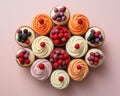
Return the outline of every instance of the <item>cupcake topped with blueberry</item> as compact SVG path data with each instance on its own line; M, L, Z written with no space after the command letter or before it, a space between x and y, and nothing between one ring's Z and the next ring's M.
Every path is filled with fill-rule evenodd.
M102 45L104 42L105 37L104 33L102 29L97 27L91 27L87 32L85 36L85 38L88 42L89 45L93 47L97 47Z
M23 49L18 50L16 56L16 60L18 64L22 67L30 67L31 66L35 59L35 57L33 53L30 49L26 48L21 48Z
M64 25L68 22L70 15L68 8L67 8L64 6L56 6L56 7L52 9L50 15L52 19L53 22L57 25Z
M65 27L58 25L56 26L52 29L50 33L50 37L56 46L60 46L65 45L69 38L70 38L70 34L69 30Z
M90 67L95 68L96 68L103 64L104 58L104 53L99 49L94 48L94 49L89 50L85 57L85 60Z
M70 61L70 57L64 49L60 48L55 48L57 49L54 49L52 53L50 55L50 61L54 69L63 69L67 67Z
M33 29L29 28L31 27L25 26L23 26L19 28L16 32L15 36L16 42L20 45L24 47L26 47L30 46L34 39L35 39L35 35Z

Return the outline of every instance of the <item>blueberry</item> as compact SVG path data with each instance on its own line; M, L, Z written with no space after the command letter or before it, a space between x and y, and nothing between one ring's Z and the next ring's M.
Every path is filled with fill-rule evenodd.
M23 39L22 38L20 42L25 43L25 40Z
M66 16L62 16L62 20L63 22L66 18Z
M22 49L22 52L24 53L28 52L24 49Z
M22 31L27 34L29 32L27 31L29 30L25 29Z
M58 8L55 8L54 11L55 13L59 11Z
M93 35L91 32L90 37L91 39L95 39L94 33Z
M29 39L28 38L28 35L27 34L23 34L22 38L25 40Z
M24 57L26 60L28 58L28 54L25 54Z
M29 33L26 35L31 36L31 32L27 32Z
M90 32L94 34L95 34L95 30L93 29L91 29Z
M55 15L57 18L60 17L61 17L60 12L57 12Z
M57 18L57 16L55 15L51 17L53 18L51 19L56 20Z
M19 38L16 40L20 42L21 40L21 38Z
M99 42L99 38L96 38L95 41L97 44Z
M89 41L91 41L90 35L87 39Z
M60 16L64 16L64 12L60 12L60 14L59 12Z
M22 39L22 34L20 34L19 33L18 38Z
M57 20L59 22L61 22L61 17L57 17L56 21Z
M93 40L91 40L90 43L94 44L96 42Z
M93 65L95 63L93 61L89 61L89 63Z
M95 56L99 57L100 56L99 52L95 52Z

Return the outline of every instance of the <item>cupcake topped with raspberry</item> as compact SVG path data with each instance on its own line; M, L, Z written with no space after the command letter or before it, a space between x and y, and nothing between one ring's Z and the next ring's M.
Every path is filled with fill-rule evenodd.
M30 49L27 48L23 48L19 50L18 51L16 55L16 60L18 64L22 67L30 67L34 61L35 59L35 57L33 53Z
M56 26L52 29L50 33L50 37L53 41L56 46L60 46L65 45L69 38L70 38L70 34L69 30L65 27L58 25Z
M67 67L70 61L70 57L64 49L60 48L55 48L57 49L54 49L52 53L50 55L50 61L54 69L63 69Z
M88 65L93 68L96 68L102 65L104 60L104 53L99 49L94 48L94 49L89 50L87 54L86 55L85 59Z
M97 47L102 45L104 42L105 37L104 33L102 29L98 27L91 27L87 32L85 36L85 38L88 42L89 45L93 47Z
M21 27L16 31L15 36L16 42L20 45L24 47L26 47L30 46L34 39L35 39L35 35L33 29L27 26L23 26Z
M57 25L64 25L68 22L70 15L68 8L67 8L64 6L56 6L56 7L52 9L50 15L52 19L53 22Z

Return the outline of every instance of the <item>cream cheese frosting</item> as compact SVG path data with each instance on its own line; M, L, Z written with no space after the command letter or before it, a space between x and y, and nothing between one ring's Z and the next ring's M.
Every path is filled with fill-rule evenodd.
M40 59L36 60L33 64L30 69L31 75L37 79L38 80L47 80L45 79L49 78L50 75L52 71L52 67L50 62L48 60L44 59ZM40 69L39 66L39 64L44 64L44 69Z
M70 79L69 75L63 70L55 70L52 74L50 79L52 86L58 89L64 89L65 88L69 85ZM63 81L59 81L59 77L62 76L63 76L64 80Z
M40 36L38 37L33 41L32 45L32 49L35 55L39 58L44 58L48 57L53 50L54 47L53 44L52 40L45 36ZM46 43L45 44L45 47L41 47L40 44L42 42Z
M82 37L80 36L72 36L68 41L66 45L66 49L69 55L73 56L71 57L78 58L84 56L88 49L88 45L86 40ZM75 46L77 44L79 44L80 48L76 49Z

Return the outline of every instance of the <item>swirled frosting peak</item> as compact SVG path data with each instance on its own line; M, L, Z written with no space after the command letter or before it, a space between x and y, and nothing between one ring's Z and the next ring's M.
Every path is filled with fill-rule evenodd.
M87 42L83 37L79 36L72 36L68 41L66 45L66 49L69 55L70 55L75 58L78 58L84 56L88 49L88 45Z
M52 21L48 15L44 14L39 14L34 18L33 23L33 28L38 35L45 35L49 33L52 27Z
M78 35L82 35L88 30L89 24L87 17L81 14L76 14L72 16L69 21L68 26L70 30L72 33L73 34Z
M73 59L70 63L68 67L68 73L73 80L80 81L84 79L87 75L89 71L89 69L85 61L81 59Z
M70 79L67 73L63 70L55 70L52 74L50 79L52 86L58 89L63 89L67 87L69 85Z
M33 41L32 46L33 53L39 58L45 58L49 56L53 49L54 48L52 40L45 36L40 36L38 37Z
M31 67L30 71L32 76L39 80L47 80L45 79L49 78L50 75L52 71L52 67L49 61L45 59L39 59L35 61Z

